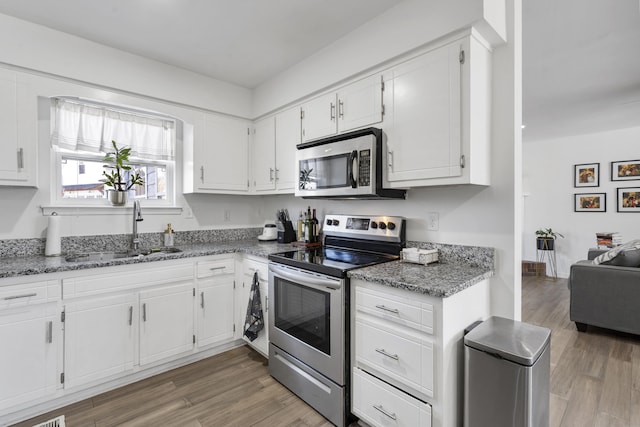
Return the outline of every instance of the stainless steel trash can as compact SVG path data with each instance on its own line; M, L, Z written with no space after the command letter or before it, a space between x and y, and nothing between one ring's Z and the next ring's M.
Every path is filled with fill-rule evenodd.
M465 356L464 426L469 427L548 427L549 423L550 336L551 331L545 328L509 319L494 316L481 323L464 336Z

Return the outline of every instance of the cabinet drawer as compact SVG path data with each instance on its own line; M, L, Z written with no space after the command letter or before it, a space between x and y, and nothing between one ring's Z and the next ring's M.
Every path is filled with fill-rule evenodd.
M393 330L384 328L382 324L378 325L356 319L355 332L355 339L356 365L361 366L380 374L382 378L403 389L409 387L420 398L433 397L434 368L433 363L434 358L433 349L433 344L417 335L400 334Z
M431 406L385 383L357 368L353 368L352 412L372 426L385 427L389 426L398 427L431 427Z
M54 280L22 284L0 287L0 309L17 307L59 300L61 295L61 288L58 281Z
M244 275L252 277L257 270L260 282L264 282L268 281L268 264L255 261L251 260L245 260L243 263L243 271Z
M202 278L220 275L229 274L233 274L235 270L235 262L233 258L229 258L225 259L213 260L201 261L197 262L197 277Z
M403 325L429 334L433 334L434 320L433 305L393 295L379 293L373 290L368 289L356 288L356 307L358 311L367 313L390 322Z

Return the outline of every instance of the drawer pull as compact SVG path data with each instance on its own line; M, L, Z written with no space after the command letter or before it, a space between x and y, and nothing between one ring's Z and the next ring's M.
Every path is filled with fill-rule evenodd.
M129 318L128 322L129 326L132 326L133 318L133 306L130 306L129 309Z
M399 356L396 354L391 354L387 352L383 349L376 348L375 351L385 356L395 360L399 360Z
M385 307L387 306L381 305L376 305L375 307L381 310L383 310L391 313L398 314L399 314L399 310L397 309L393 309Z
M212 267L211 266L210 271L223 270L227 267L225 266L218 266L216 267Z
M32 293L28 294L17 295L5 297L4 296L4 300L12 300L16 299L27 298L37 296L37 293Z
M397 420L396 414L387 412L382 406L383 405L373 405L373 408L377 410L389 418L393 420Z
M201 292L201 300L200 305L203 310L205 305L204 296L204 292Z

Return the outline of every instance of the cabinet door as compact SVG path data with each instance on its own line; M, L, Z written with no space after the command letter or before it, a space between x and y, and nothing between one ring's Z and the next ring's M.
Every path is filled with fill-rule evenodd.
M242 337L248 344L268 358L268 344L269 346L268 331L268 267L266 263L259 262L252 260L244 260L243 271L242 289L240 292L241 297L239 305L239 313L241 313ZM263 314L264 328L259 332L258 336L254 341L250 341L244 334L246 315L250 297L250 290L252 286L254 273L256 271L258 272L259 288Z
M295 174L296 167L295 160L296 147L301 141L301 131L300 108L296 107L285 111L276 115L275 120L275 142L276 170L275 174L276 182L276 187L278 192L293 193L295 185L297 181Z
M314 99L302 105L302 142L309 141L328 136L337 134L337 105L335 92Z
M234 295L234 275L224 275L224 276L208 278L199 282L197 316L197 341L199 347L233 340L234 336L234 306L235 302Z
M137 338L136 317L137 307L137 300L135 292L121 295L111 296L69 303L65 305L65 321L64 325L65 333L65 388L71 388L131 371L134 365L134 345Z
M251 146L251 150L253 182L255 191L267 191L274 190L276 185L275 146L275 120L273 116L255 123L253 140Z
M249 126L246 121L211 115L205 115L200 133L196 128L194 132L195 142L194 157L195 175L194 179L198 180L198 189L208 192L216 192L207 190L215 190L225 192L247 192L249 186L248 163Z
M17 89L16 76L15 72L0 69L0 140L3 142L0 145L0 180L14 181L18 179L20 148L18 142L17 117Z
M391 91L393 91L392 126L387 128L387 153L388 179L390 183L400 183L408 181L461 175L461 82L460 44L455 43L427 53L394 68Z
M193 311L194 291L193 283L189 282L166 286L146 291L140 292L140 366L168 358L192 350L194 345L194 315Z
M0 340L2 347L0 354L0 414L6 408L48 395L52 395L55 391L59 376L56 370L58 345L62 345L60 338L60 332L59 313L53 304L42 304L0 311Z
M382 99L383 83L382 85L382 76L376 75L370 77L360 80L341 89L338 93L338 131L342 132L382 122L383 118Z

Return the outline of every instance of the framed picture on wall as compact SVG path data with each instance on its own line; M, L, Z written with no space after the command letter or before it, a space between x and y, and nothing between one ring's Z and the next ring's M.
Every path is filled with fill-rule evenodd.
M617 188L617 212L635 212L640 213L640 187L628 187L624 188Z
M574 165L574 187L599 187L599 177L600 173L599 169L600 165L599 163L591 163L589 164L580 164Z
M640 180L640 160L630 160L628 161L616 161L611 163L611 181Z
M574 212L606 212L606 193L578 193L574 195Z

